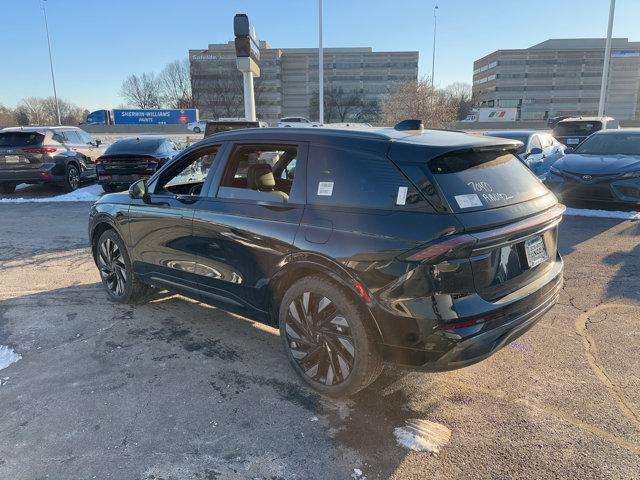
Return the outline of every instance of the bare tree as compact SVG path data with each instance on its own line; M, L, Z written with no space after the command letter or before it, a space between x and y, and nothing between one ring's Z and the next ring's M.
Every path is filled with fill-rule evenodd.
M457 109L455 104L447 93L432 86L430 80L424 78L417 81L411 81L398 84L393 87L382 103L382 112L384 123L388 125L394 125L400 121L408 118L421 119L426 128L443 128L452 124L456 119Z
M192 89L190 73L190 67L188 59L177 60L166 65L159 75L158 80L161 96L164 103L170 108L194 108L194 99L192 93Z
M228 117L244 117L244 111L243 82L240 72L229 71L225 69L221 69L218 73L213 75L209 74L206 78L202 78L197 75L192 75L192 87L194 94L194 106L200 109L201 117L213 118Z
M374 100L366 100L363 89L355 89L351 91L345 91L343 87L338 87L329 85L324 94L324 119L325 123L354 121L363 122L378 122L380 111L380 107L378 102ZM319 96L317 91L312 94L310 102L311 115L318 119L319 111Z
M141 109L160 108L161 102L160 85L154 73L142 73L140 76L133 74L126 78L121 87L121 96L130 104Z
M472 88L470 84L462 82L455 82L446 87L445 91L451 98L457 107L457 119L460 120L464 119L471 111L473 106L472 95Z
M55 97L28 97L21 100L16 108L14 116L17 123L21 125L53 125L57 124L57 115ZM59 105L62 124L75 125L82 121L86 116L83 108L59 98Z
M15 111L10 108L0 104L0 128L11 126L15 124Z
M28 119L28 123L32 125L43 125L50 123L46 107L42 98L38 97L26 97L19 102L16 110L25 115Z

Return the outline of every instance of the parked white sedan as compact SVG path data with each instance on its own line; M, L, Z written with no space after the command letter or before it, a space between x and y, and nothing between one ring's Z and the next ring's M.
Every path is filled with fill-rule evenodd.
M304 117L285 117L280 119L278 123L278 127L316 127L320 126L320 123L311 121Z
M207 121L205 120L200 120L200 121L188 123L187 128L195 133L200 133L204 132L206 125Z

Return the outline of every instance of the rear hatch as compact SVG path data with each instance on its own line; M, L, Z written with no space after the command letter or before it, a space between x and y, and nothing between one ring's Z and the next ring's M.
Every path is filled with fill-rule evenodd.
M43 145L45 137L44 133L34 132L11 131L7 132L0 132L0 169L5 170L13 170L36 169L40 168L42 164L48 161L50 155L56 152L57 148Z
M592 134L602 129L602 121L570 120L572 121L561 121L554 127L552 135L560 142L570 147L575 147L583 140Z
M460 240L470 248L469 256L477 293L488 301L495 301L525 286L541 276L553 266L557 255L557 229L564 207L558 206L556 198L518 158L511 153L516 147L512 145L504 147L494 145L450 151L428 160L422 167L423 172L429 180L432 198L434 187L446 209L453 213L465 229Z

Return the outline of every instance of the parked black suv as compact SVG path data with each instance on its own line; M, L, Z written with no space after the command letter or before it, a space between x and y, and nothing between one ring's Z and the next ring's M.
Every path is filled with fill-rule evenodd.
M69 192L78 188L82 180L95 178L95 161L103 152L98 141L92 139L90 135L76 127L16 127L0 130L0 193L13 193L17 184L53 183L64 187L65 191Z
M310 386L328 395L351 395L374 381L386 360L433 371L459 368L480 361L527 331L555 303L561 287L563 263L556 249L558 226L565 208L513 154L520 144L509 140L444 131L383 129L247 129L213 135L185 150L147 181L136 182L127 193L104 195L91 209L89 230L94 258L109 296L120 303L143 300L152 286L182 293L279 327L283 343L292 366Z
M143 135L135 137L128 137L118 140L109 146L101 157L96 160L96 171L99 183L105 192L114 192L120 189L128 188L132 183L142 178L147 178L154 174L158 169L177 154L180 149L169 137L154 135Z

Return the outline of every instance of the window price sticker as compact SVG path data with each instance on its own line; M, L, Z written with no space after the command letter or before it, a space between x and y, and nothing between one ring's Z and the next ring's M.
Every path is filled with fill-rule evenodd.
M318 186L317 195L320 196L332 196L334 182L319 182Z
M396 202L397 205L405 205L406 203L407 194L408 190L408 187L404 186L402 186L398 188L398 190Z
M466 194L464 195L457 195L454 197L456 201L461 209L482 206L482 202L477 194Z

